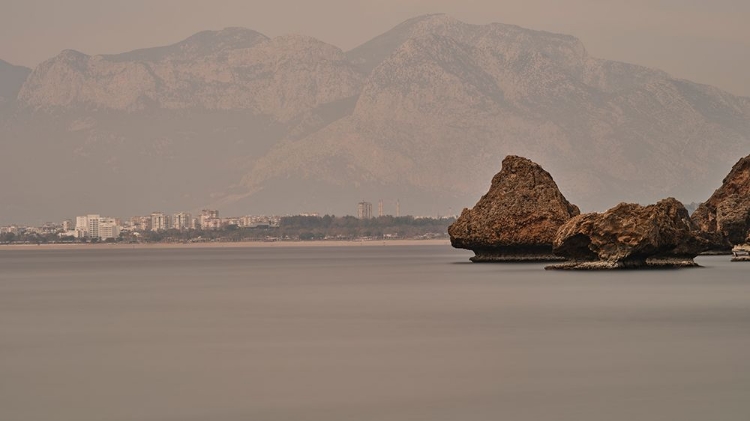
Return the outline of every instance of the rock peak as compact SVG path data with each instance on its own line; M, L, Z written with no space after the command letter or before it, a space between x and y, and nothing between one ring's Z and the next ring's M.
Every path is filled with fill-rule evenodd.
M724 179L721 187L716 190L708 200L700 205L692 215L692 219L701 230L710 234L717 234L715 248L729 249L731 245L743 244L750 241L750 154L737 162L732 168L730 172Z
M552 253L552 245L557 229L570 218L580 213L578 208L568 202L559 190L551 175L540 166L529 159L511 155L503 159L501 171L493 177L490 189L471 210L465 208L459 218L449 229L452 245L457 248L466 248L474 251L476 255L472 260L476 262L491 261L554 260Z

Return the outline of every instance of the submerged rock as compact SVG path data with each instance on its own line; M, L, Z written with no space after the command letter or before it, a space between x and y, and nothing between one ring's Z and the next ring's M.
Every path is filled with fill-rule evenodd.
M580 214L578 207L569 203L559 190L551 175L531 160L516 156L508 156L503 160L501 172L493 177L490 189L471 210L465 209L455 223L450 226L448 230L453 247L472 250L476 255L470 259L475 262L546 261L563 260L552 253L552 244L559 227L572 217Z
M721 187L715 191L709 199L698 207L691 217L700 230L713 236L712 248L724 250L729 250L732 246L745 243L750 241L750 155L738 161L724 180Z
M732 253L733 257L732 257L731 261L736 262L750 262L750 243L737 246L732 249Z
M559 230L554 241L554 253L572 261L549 267L549 269L610 269L656 267L682 267L697 266L693 259L702 251L708 247L708 242L701 236L682 203L673 198L667 198L654 205L644 206L634 204L622 203L603 213L591 213L578 216L565 223Z

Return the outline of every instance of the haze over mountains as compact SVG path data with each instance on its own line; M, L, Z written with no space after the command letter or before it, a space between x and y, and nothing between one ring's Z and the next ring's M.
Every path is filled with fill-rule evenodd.
M487 187L506 154L527 156L550 171L566 197L586 211L606 208L622 200L646 203L671 195L687 202L705 200L734 162L750 150L750 98L735 96L712 87L676 79L661 71L590 57L578 38L501 24L470 25L441 14L414 18L348 52L309 37L291 35L271 39L252 30L239 28L201 32L177 44L114 55L89 56L69 49L29 71L0 61L0 186L0 223L45 221L92 212L120 216L217 207L225 214L316 212L342 214L355 213L357 201L385 199L387 213L395 213L394 202L400 200L403 214L437 214L472 206Z
M15 101L16 98L24 82L31 71L31 69L21 66L15 66L0 59L0 105L10 102Z

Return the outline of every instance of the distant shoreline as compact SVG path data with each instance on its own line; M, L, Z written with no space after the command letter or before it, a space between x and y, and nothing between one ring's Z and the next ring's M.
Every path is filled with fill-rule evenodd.
M61 244L6 244L0 245L0 251L5 250L77 250L100 249L174 249L189 248L193 249L208 248L276 248L299 247L356 247L411 246L428 245L432 246L445 245L450 245L450 241L446 239L431 239L427 240L379 240L359 241L355 240L349 241L275 241L271 242L257 241L235 242L165 243L83 243Z

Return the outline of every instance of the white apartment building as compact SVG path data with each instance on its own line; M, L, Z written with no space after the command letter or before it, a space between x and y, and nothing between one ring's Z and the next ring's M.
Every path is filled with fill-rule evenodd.
M92 214L86 216L87 220L87 229L86 236L90 238L99 238L99 227L100 215Z
M88 232L88 218L85 216L77 216L76 219L75 231L77 232L76 237L81 238L86 237Z
M120 232L120 228L117 222L114 218L99 218L98 231L99 235L98 237L102 240L115 239L119 236Z
M131 218L131 229L141 231L149 231L151 228L151 216L136 216Z
M169 219L169 215L165 215L164 213L160 212L155 212L151 214L151 231L161 231L169 229L171 226Z
M216 230L221 229L222 225L222 220L218 218L208 218L210 219L203 220L201 223L201 228L204 230Z
M372 203L363 201L363 202L358 203L358 218L361 219L368 219L372 218Z
M219 210L209 210L205 209L201 211L200 221L201 229L217 229L221 227L221 222L219 218Z
M192 229L192 221L190 213L181 212L173 215L172 218L172 228L179 230L183 230Z
M110 239L115 239L119 237L120 231L120 225L115 218L103 217L97 214L91 214L83 216L77 216L76 219L75 232L74 236L78 238L95 238L103 240Z

